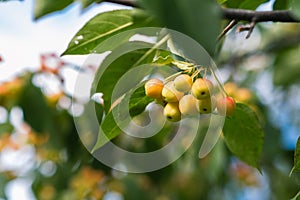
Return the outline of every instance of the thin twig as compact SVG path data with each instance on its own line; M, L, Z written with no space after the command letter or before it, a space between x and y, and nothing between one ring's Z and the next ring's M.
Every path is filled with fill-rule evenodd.
M233 20L223 29L223 30L218 37L217 40L218 41L223 37L225 36L227 32L233 28L237 23L239 21Z
M253 20L250 24L250 26L247 36L246 34L246 39L248 39L251 35L253 31L256 24L255 20L254 22Z
M242 25L237 28L237 32L239 33L244 31L248 31L247 36L246 34L246 39L248 39L251 35L256 24L256 22L254 21L252 22L248 25Z

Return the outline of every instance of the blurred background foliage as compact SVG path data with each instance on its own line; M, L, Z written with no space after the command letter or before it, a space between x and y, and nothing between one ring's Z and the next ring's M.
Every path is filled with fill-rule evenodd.
M7 189L10 183L19 180L28 180L35 198L43 200L58 199L110 199L114 200L125 199L135 200L144 199L166 200L193 199L217 200L248 199L290 199L297 194L300 189L299 173L295 172L288 176L293 166L294 152L300 128L300 91L299 87L300 63L300 24L266 23L257 24L250 38L244 43L246 33L237 33L234 28L219 43L216 51L212 42L221 28L221 20L209 25L206 20L199 21L200 25L191 22L191 19L200 7L202 12L198 17L209 17L216 4L203 6L206 1L191 1L190 5L184 1L177 5L170 1L142 1L146 7L164 23L171 27L198 37L198 41L207 41L206 46L214 57L224 81L226 91L238 101L248 104L256 111L265 130L265 141L260 165L261 173L240 161L229 152L221 139L209 155L203 159L198 159L198 150L204 135L200 133L189 150L179 159L171 165L155 172L140 174L127 174L110 169L93 158L80 141L74 125L73 116L78 114L72 112L71 105L72 96L64 91L65 82L59 71L69 67L79 70L70 63L66 63L56 55L41 56L40 70L17 75L14 79L0 84L0 156L3 163L8 157L14 164L0 163L0 198L6 199ZM69 0L57 1L36 0L35 17L37 19L47 14L63 9L73 2ZM115 141L127 148L136 151L149 151L159 147L169 136L157 137L145 142L125 145L121 137ZM219 0L220 5L232 8L255 9L268 0ZM273 1L274 9L290 9L289 1ZM50 76L58 86L59 90L55 92L49 92L47 80ZM174 17L181 19L177 21L162 13L170 5L170 13L176 10ZM101 1L83 0L82 4L84 9L93 3L100 3ZM47 59L54 59L56 64L48 65ZM295 13L298 9L297 5L291 8ZM179 27L178 23L187 24ZM143 122L143 116L138 117Z

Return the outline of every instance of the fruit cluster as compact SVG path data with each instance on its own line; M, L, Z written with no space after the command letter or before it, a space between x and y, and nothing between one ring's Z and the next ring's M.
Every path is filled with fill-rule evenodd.
M211 113L215 110L216 106L219 114L226 115L232 115L235 109L235 103L234 99L230 97L222 98L217 101L215 96L212 93L214 89L214 85L210 80L203 78L198 78L193 81L193 78L187 74L180 74L173 80L165 83L157 78L153 78L147 81L145 85L145 92L147 96L155 99L155 102L160 103L164 106L164 114L169 121L175 122L180 121L182 117L191 116L195 116L201 114L207 114Z

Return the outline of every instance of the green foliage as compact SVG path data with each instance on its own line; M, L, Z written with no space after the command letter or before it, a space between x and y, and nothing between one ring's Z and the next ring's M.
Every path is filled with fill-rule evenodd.
M115 38L113 42L102 44L101 48L98 47L102 42L111 37L121 32L141 27L153 26L157 25L151 17L138 9L134 9L130 10L121 10L111 11L99 14L93 18L88 22L86 24L73 38L69 44L67 50L62 55L80 54L99 53L111 50L116 47L128 40L136 32L130 32L126 35L118 38Z
M276 10L285 10L289 8L289 0L276 0L273 5L273 9Z
M297 141L296 147L294 155L294 166L292 172L295 171L300 171L300 136Z
M154 100L149 97L145 96L145 91L143 83L142 86L137 89L131 96L129 102L129 108L130 108L129 112L131 117L138 115L145 111L145 107L152 101Z
M146 96L145 95L143 84L139 84L141 85L137 90L133 89L130 91L128 91L118 104L114 106L112 110L108 113L104 120L101 124L101 127L99 131L97 142L94 147L93 150L94 151L96 150L112 139L119 135L122 132L119 126L124 127L130 122L126 119L130 119L127 117L133 117L139 114L144 111L145 107L153 100ZM126 108L124 114L124 107L126 107L127 104L129 107L129 112L130 116L125 112L127 112ZM118 113L117 115L113 113Z
M6 123L4 123L0 124L0 136L3 134L11 133L14 129L13 125L12 125L8 122Z
M230 8L236 8L245 9L254 10L260 5L263 3L270 1L268 0L224 0L219 3L221 3Z
M117 191L126 199L239 199L241 194L250 187L256 189L262 188L267 182L270 193L266 195L271 199L286 199L297 193L299 186L299 177L287 177L292 155L291 151L282 148L279 134L274 136L279 131L267 116L267 108L263 105L248 99L255 112L244 104L238 103L234 116L226 117L223 133L224 139L219 141L208 156L199 160L197 155L207 127L201 127L193 144L184 155L170 166L156 172L132 175L114 171L94 160L83 147L78 137L72 115L65 108L50 106L42 89L31 83L34 75L30 73L20 95L7 95L0 103L9 113L11 108L18 106L22 109L25 121L33 130L34 139L40 136L49 135L47 142L30 144L35 150L36 162L27 175L34 178L32 188L37 199L42 199L39 194L44 193L51 200L51 189L45 190L45 186L51 186L55 189L53 199L102 199L107 191ZM144 108L153 100L144 95L144 79L157 75L158 70L165 69L175 72L188 70L190 63L175 60L185 60L185 58L179 58L166 51L159 51L150 43L128 40L136 34L155 37L158 43L162 37L154 32L126 31L151 26L165 26L189 35L202 45L212 56L215 50L216 38L220 31L220 17L217 2L208 0L139 0L145 10L119 10L102 13L91 19L73 38L63 55L72 55L111 52L104 60L96 73L90 94L103 93L104 105L94 103L91 112L96 112L101 129L98 133L98 138L88 138L94 151L113 139L116 144L132 152L152 152L169 143L178 128L175 123L168 123L154 136L146 140L139 138L126 138L121 129L129 124L129 116L141 123L147 123L149 119L149 111ZM266 36L271 47L258 51L264 61L271 61L274 83L288 87L297 84L300 73L299 47L298 42L286 42L290 37L284 37L285 30L299 36L299 31L292 26L276 30L269 34L264 32L266 28L262 25L259 30L261 44L265 44ZM253 85L257 86L258 74L265 72L261 63L252 47L250 53L246 50L227 52L225 47L219 55L227 54L229 60L219 65L230 72L229 81L234 81L241 86L249 88ZM55 1L37 0L35 7L35 17L39 18L47 14L63 9L71 4L72 0ZM230 8L255 9L268 0L217 0L218 3ZM299 3L295 0L275 0L274 9L288 9L291 2L293 13L299 17ZM8 183L13 177L9 174L0 173L0 198L5 198L5 190ZM242 161L262 171L268 175L260 178L255 170L243 164L241 168L234 168L242 162L233 159L225 149L225 143L232 154ZM294 155L294 171L300 171L300 139L299 137ZM126 80L126 73L143 64L147 64L143 72L144 76L139 74ZM16 130L9 121L0 125L0 134L12 133ZM43 165L49 161L53 163L55 170L50 174L43 173ZM82 7L85 8L101 0L81 0ZM80 172L86 165L101 174L99 178L89 171ZM274 43L275 33L283 36L279 45ZM0 148L10 148L12 139L7 141L7 147L0 139ZM232 38L227 37L232 49L238 49ZM264 129L267 133L266 150L262 151L264 140ZM266 126L262 130L261 123L255 113L261 113L260 117ZM91 116L86 116L82 123L86 126L93 122L87 122ZM118 91L114 90L120 80L125 80ZM255 70L244 66L255 62ZM283 91L284 97L288 95L288 91ZM293 107L297 107L294 100ZM273 109L275 105L268 105ZM282 113L289 109L282 109ZM300 192L293 199L297 199ZM186 141L181 141L184 146ZM296 92L294 97L298 97Z
M104 94L103 96L105 108L106 113L109 110L112 102L112 93L115 86L120 78L129 70L135 66L151 62L154 56L153 52L149 54L150 50L148 49L140 49L127 53L122 54L124 55L119 56L117 51L112 52L103 62L100 67L95 76L94 81L92 87L91 93L100 92ZM115 96L114 101L121 96L126 92L126 88L132 88L129 86L134 86L141 81L132 79L127 81L128 84L125 89L118 92ZM144 48L149 47L149 44L145 43L137 42L126 43L122 48L126 49L126 45L128 48L132 44L138 44L142 48L144 45ZM114 59L117 54L118 58L114 60ZM144 57L144 55L148 55Z
M152 14L156 16L161 23L168 28L176 30L189 36L196 40L200 44L204 47L206 51L213 55L215 48L215 41L219 33L220 29L220 14L218 11L218 6L215 1L208 0L204 0L200 1L196 0L189 0L185 1L179 0L163 0L165 1L157 0L140 0L141 4Z
M223 132L225 141L230 151L240 159L246 163L259 169L259 162L262 151L263 144L264 138L264 133L262 128L255 113L247 106L243 104L237 103L236 110L233 116L227 117L223 128Z
M24 120L31 125L32 128L36 131L41 133L42 132L48 132L48 130L53 128L55 127L51 127L51 110L49 106L48 106L43 94L40 88L37 88L32 82L32 76L33 78L32 74L29 79L27 81L24 87L22 92L21 97L19 100L19 105L22 109L24 114Z
M292 9L292 13L298 18L300 18L300 2L296 0L290 0L290 5Z
M80 1L82 5L83 10L84 9L88 7L92 4L95 3L99 3L103 1L101 0L80 0Z
M293 48L288 48L283 51L278 53L274 64L274 69L273 78L274 82L276 85L280 85L287 86L293 83L295 83L299 81L298 77L300 76L300 71L299 67L300 61L299 54L300 48L297 46Z
M73 4L73 0L62 0L58 1L54 0L35 0L34 11L34 15L35 19L37 19L50 13L57 11L59 11L65 8L71 4L72 2Z

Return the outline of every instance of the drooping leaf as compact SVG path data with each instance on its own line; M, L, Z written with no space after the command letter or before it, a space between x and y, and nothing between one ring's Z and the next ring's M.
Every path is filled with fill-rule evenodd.
M241 160L248 164L257 168L259 167L259 160L261 155L263 144L264 137L264 133L262 128L256 115L248 106L237 102L235 113L231 116L226 118L225 123L223 129L224 138L227 146L231 152Z
M34 11L34 18L37 19L50 13L57 11L59 11L65 8L70 5L70 4L74 2L73 0L62 0L58 1L54 0L35 0Z
M215 42L220 30L220 16L218 10L218 6L217 2L209 0L188 0L184 1L180 0L140 0L142 6L147 10L157 17L162 24L168 28L173 29L189 36L195 40L204 47L206 51L212 55L214 51L215 47Z
M84 54L94 53L96 47L110 37L124 31L141 27L156 26L154 19L141 10L135 9L127 10L117 10L106 12L99 14L93 18L82 27L76 34L72 39L69 44L63 55L67 55ZM134 32L128 32L128 34L121 37L116 37L113 42L106 43L99 48L97 48L97 53L101 53L110 50L127 41L131 37L136 33Z
M98 92L103 93L103 97L105 109L106 113L110 109L111 103L112 94L116 85L118 81L126 72L132 68L142 64L151 63L155 54L151 49L152 44L134 41L135 42L126 43L119 48L126 50L132 48L132 44L136 50L119 55L120 53L118 50L114 51L109 55L106 58L102 63L97 72L94 79L92 86L91 94ZM141 81L141 78L138 76L134 76L129 79L126 82L123 89L119 89L115 94L115 100L120 97L128 91L128 88L131 88ZM141 72L145 74L150 73L151 69L150 68L148 73L147 71Z

